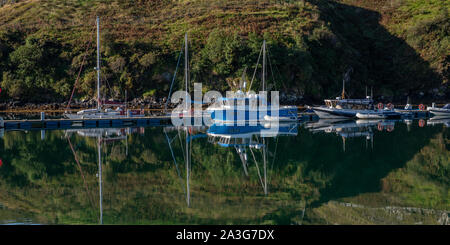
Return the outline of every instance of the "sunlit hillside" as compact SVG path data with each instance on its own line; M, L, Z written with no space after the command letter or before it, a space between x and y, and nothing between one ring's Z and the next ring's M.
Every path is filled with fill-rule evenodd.
M172 76L174 72L185 32L189 33L191 82L202 82L205 87L221 91L227 90L240 78L245 67L249 67L248 76L252 75L263 39L268 41L270 63L268 80L272 88L295 94L299 97L316 101L339 94L344 73L353 69L347 89L350 96L356 97L363 96L366 86L374 87L374 95L401 101L408 95L420 99L441 99L448 95L449 59L449 2L439 0L383 0L373 1L351 0L334 1L304 0L221 0L147 1L103 0L99 1L16 0L0 1L0 78L3 91L0 95L0 100L43 101L67 101L81 67L84 63L77 87L76 98L88 97L94 93L95 75L95 16L101 17L101 37L104 92L112 97L123 98L126 89L132 97L167 96ZM253 89L258 90L260 84L255 82Z

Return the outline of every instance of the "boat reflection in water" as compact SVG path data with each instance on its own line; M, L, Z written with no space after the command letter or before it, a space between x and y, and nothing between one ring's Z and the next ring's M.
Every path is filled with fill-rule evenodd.
M82 177L84 180L84 175L82 171L80 163L73 145L72 144L70 139L72 134L77 134L78 136L90 138L96 138L97 140L98 173L97 174L99 186L99 223L103 225L103 189L102 166L102 145L110 143L125 140L126 144L126 155L128 155L128 135L138 130L142 134L145 128L91 128L89 129L72 129L64 131L67 139ZM85 182L86 189L89 195L86 183Z
M192 144L194 139L207 137L209 143L223 147L234 148L239 156L242 163L245 175L249 176L248 168L249 166L249 161L253 161L256 167L259 179L265 195L268 195L267 180L267 163L269 156L273 156L272 165L275 160L276 154L276 145L274 152L269 152L268 147L268 138L272 138L276 139L279 136L297 136L297 123L277 124L273 123L251 125L237 126L233 124L213 124L208 128L204 126L174 127L165 127L164 132L176 169L178 175L186 197L187 206L190 207L190 176L192 164ZM179 138L186 172L185 176L186 180L184 182L181 174L181 169L174 150L174 146L177 142L176 138ZM263 164L262 169L263 173L261 173L258 161L261 157ZM173 137L169 137L169 132L178 132ZM258 159L258 152L261 155Z
M275 161L276 152L269 152L267 138L276 138L279 136L297 136L297 123L278 124L274 125L270 123L265 123L252 126L235 126L231 124L212 125L207 131L208 137L208 142L224 147L234 148L239 156L242 163L245 175L249 176L248 172L249 160L248 152L251 152L251 159L255 164L260 182L266 195L268 194L267 183L267 163L269 155L273 155L274 157L273 161ZM258 150L262 156L263 166L263 176L262 178L256 155Z
M191 167L192 145L192 141L196 138L201 137L205 137L207 136L203 133L206 128L205 126L174 126L162 128L165 135L177 173L179 177L181 185L186 196L186 203L189 208L190 206L190 173ZM175 156L176 154L173 148L173 143L174 145L177 137L180 143L184 162L186 171L186 185L183 184L183 178L181 175L181 170L179 167L177 160ZM169 135L170 132L177 132L176 136L170 137ZM183 140L183 135L184 137L184 143Z
M450 126L450 118L448 117L440 117L436 116L427 120L427 125L431 125L431 126L443 124L445 127L449 128Z
M330 120L324 120L320 119L319 121L308 123L304 126L310 131L314 133L320 132L327 133L334 133L342 138L343 144L343 150L346 151L346 139L349 138L365 137L366 141L366 147L367 147L369 140L373 149L373 138L375 130L382 131L392 132L395 127L395 123L400 120L349 120L343 121L338 119Z

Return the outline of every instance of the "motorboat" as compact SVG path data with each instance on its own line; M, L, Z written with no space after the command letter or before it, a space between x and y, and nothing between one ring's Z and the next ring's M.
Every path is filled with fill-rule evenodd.
M322 119L337 119L354 118L358 112L374 109L374 104L373 97L371 91L371 96L367 96L367 91L365 99L348 99L345 90L345 83L348 78L348 74L346 74L343 81L342 88L342 95L333 99L325 99L324 101L325 105L321 106L309 107L311 109Z
M432 106L427 108L427 110L435 116L444 117L450 117L450 104L447 104L441 108L436 107L434 103L433 102Z

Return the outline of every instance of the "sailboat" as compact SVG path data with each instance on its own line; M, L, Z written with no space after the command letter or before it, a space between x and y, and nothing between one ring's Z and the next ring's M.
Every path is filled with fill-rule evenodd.
M208 113L204 112L201 105L206 104L201 101L195 101L190 99L189 96L183 96L183 101L184 105L182 108L176 107L172 112L168 113L167 112L168 103L171 101L172 91L178 69L179 64L183 53L183 48L181 49L175 72L172 81L170 88L169 95L164 108L164 112L168 116L176 115L177 116L189 120L194 119L192 118L199 119L203 119L207 120L209 118L203 116L209 116ZM189 62L188 39L188 34L186 31L184 39L184 83L186 95L189 94L189 85L190 81L189 66ZM192 107L192 104L200 104L200 107L196 111L195 108L197 106ZM196 124L196 125L201 124L201 120Z
M206 111L211 115L211 119L215 122L249 122L253 121L257 122L264 121L297 121L298 119L297 106L274 106L267 102L266 98L249 91L251 88L252 80L247 90L245 81L242 86L236 91L233 97L226 97L219 98L218 103L209 107ZM261 50L263 54L262 67L262 91L266 92L266 84L265 80L266 72L266 41L264 40Z
M117 118L128 117L120 104L113 102L105 101L101 102L100 91L100 78L101 74L100 63L100 26L99 21L100 23L99 17L96 18L97 32L97 66L95 69L97 72L97 107L93 109L88 109L79 111L76 113L64 113L64 116L69 119L89 119L110 118ZM120 105L116 109L108 108L102 109L102 104L105 106L110 105L108 106Z

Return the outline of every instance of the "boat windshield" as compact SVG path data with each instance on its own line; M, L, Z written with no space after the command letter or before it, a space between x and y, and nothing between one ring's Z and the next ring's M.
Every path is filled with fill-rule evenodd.
M223 103L225 105L233 105L237 106L242 105L248 106L250 105L255 106L260 105L258 104L265 105L263 104L269 105L265 99L258 96L250 97L239 97L227 98L225 97L219 98L219 101Z
M372 99L335 99L333 100L325 100L325 105L328 107L336 108L340 109L363 108L370 106L374 103Z
M450 109L450 104L446 104L443 108L444 109Z

